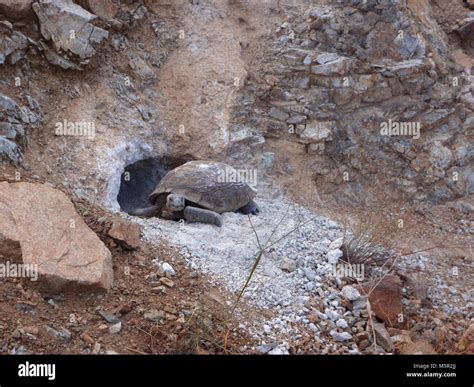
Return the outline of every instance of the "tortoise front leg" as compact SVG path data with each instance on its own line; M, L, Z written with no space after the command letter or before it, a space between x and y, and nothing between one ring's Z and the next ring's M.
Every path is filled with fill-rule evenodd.
M260 213L260 210L257 204L252 200L250 200L245 206L241 207L238 211L243 214L246 215L250 214L257 215Z
M184 210L184 217L186 221L191 222L199 222L204 223L213 224L219 227L221 227L223 223L222 216L216 212L204 209L191 206L186 206Z
M135 216L146 218L154 217L159 215L159 207L157 206L150 206L150 207L134 209L134 210L128 212L130 215Z

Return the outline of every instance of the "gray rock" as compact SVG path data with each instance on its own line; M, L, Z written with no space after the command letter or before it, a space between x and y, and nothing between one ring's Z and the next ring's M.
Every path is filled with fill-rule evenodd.
M69 341L71 339L72 335L70 331L65 328L62 327L58 330L48 326L46 326L46 332L51 336L57 339L65 341Z
M272 107L268 113L270 117L275 119L281 121L285 122L289 117L289 114L281 110L274 107Z
M144 318L148 320L158 322L166 318L166 314L165 312L161 310L152 309L150 310L144 314Z
M351 68L352 62L349 58L343 57L338 57L336 60L328 61L323 64L311 66L311 73L318 75L328 76L343 75L348 73ZM319 62L319 56L318 59Z
M120 332L122 327L122 323L119 321L118 323L114 324L109 327L109 331L111 334L115 334Z
M351 334L347 332L343 332L331 331L330 334L336 342L345 342L353 339Z
M336 326L342 329L346 329L348 328L348 324L346 320L342 319L338 319L336 322Z
M387 352L393 352L394 348L394 346L390 336L383 323L374 323L374 328L376 340L378 345L379 345Z
M278 343L271 343L267 344L264 344L256 347L256 350L261 353L266 354L278 346Z
M432 165L436 167L444 170L444 169L448 168L452 160L452 154L450 150L446 147L442 145L439 141L435 141L430 147L430 161Z
M338 263L340 258L343 256L343 252L341 250L337 249L333 250L331 250L328 252L326 256L329 263L332 264L336 264Z
M114 324L116 324L120 322L119 318L113 313L101 310L99 310L98 313L103 319L109 323Z
M297 263L296 261L291 259L285 258L282 262L280 266L280 267L283 271L292 272L296 270L297 268Z
M332 133L331 129L333 128L333 122L313 122L306 124L305 128L300 135L300 141L306 144L310 144L317 143L323 141L330 141L332 138Z
M341 292L340 292L342 296L350 301L355 301L359 299L360 299L361 296L358 290L353 287L349 285L347 285L342 288Z
M79 64L86 63L85 60L93 56L96 52L95 47L102 41L108 37L108 32L101 28L95 26L90 23L97 19L95 15L69 0L54 0L47 2L33 3L33 9L37 15L40 23L40 28L42 36L47 40L52 40L56 50L62 50L78 57ZM59 64L56 60L54 64Z
M165 274L166 276L166 274L171 276L175 276L176 274L176 273L172 266L168 263L164 262L162 265L163 270Z

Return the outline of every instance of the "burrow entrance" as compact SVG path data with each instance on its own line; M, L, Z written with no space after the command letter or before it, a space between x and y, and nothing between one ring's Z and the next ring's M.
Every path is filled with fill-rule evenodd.
M118 193L117 200L120 206L121 210L128 213L135 209L151 206L147 197L152 193L159 182L167 172L185 163L188 160L182 160L163 158L147 158L149 159L140 160L126 166L121 176L120 188Z

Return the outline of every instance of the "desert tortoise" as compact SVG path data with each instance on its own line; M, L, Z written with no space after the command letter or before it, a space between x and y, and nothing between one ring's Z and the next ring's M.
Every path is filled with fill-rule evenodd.
M163 218L175 220L182 219L191 222L200 222L214 224L222 227L222 218L220 214L224 212L233 212L238 211L245 214L259 214L259 209L253 199L258 192L245 182L238 179L227 179L228 176L237 176L236 170L227 164L213 161L190 161L170 171L163 177L149 197L151 207L134 210L129 214L144 217L159 216Z

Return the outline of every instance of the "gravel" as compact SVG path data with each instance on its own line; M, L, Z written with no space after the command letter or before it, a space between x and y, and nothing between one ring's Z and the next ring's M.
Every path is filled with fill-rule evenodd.
M332 328L336 321L340 321L346 310L340 303L340 279L333 276L334 268L328 261L328 252L338 258L343 254L338 248L342 242L343 228L333 221L318 215L281 197L265 199L261 193L256 199L261 209L259 216L251 216L251 224L248 217L235 213L223 213L224 226L220 228L211 225L174 222L156 218L147 219L131 218L142 226L143 239L150 243L157 242L161 239L177 247L183 255L191 269L209 274L216 284L222 285L232 292L239 292L249 276L259 250L253 227L262 246L269 240L279 242L269 248L263 256L244 295L249 302L259 308L272 310L277 316L262 322L262 326L248 326L249 333L267 342L278 342L283 336L294 341L300 337L302 329L317 337L328 328L319 325L323 323ZM307 316L310 310L304 306L311 299L328 300L320 310L311 310L319 318L319 322L309 322ZM349 340L348 333L338 333L336 346ZM264 353L288 352L279 346Z

